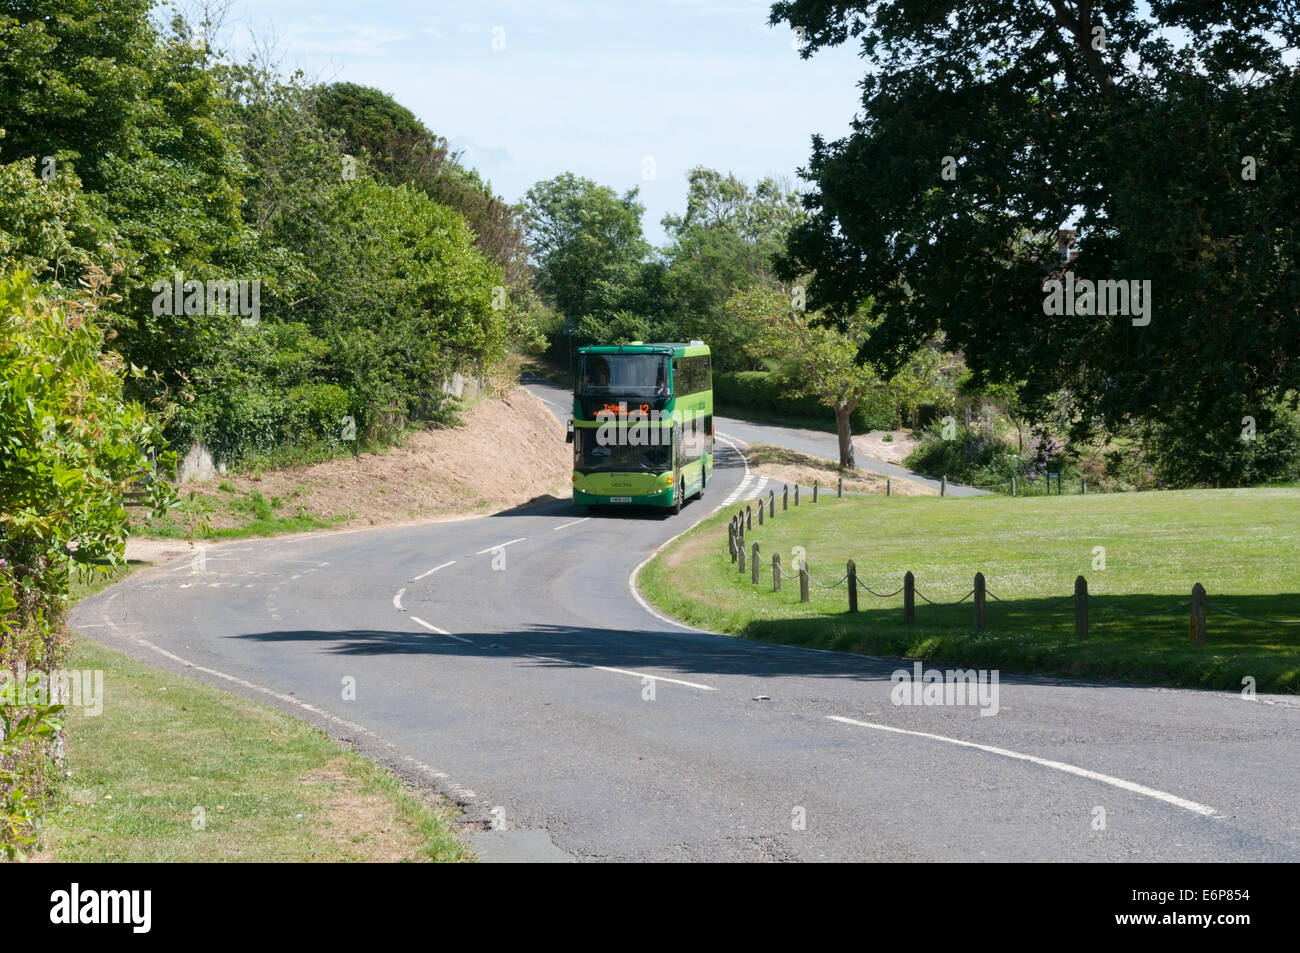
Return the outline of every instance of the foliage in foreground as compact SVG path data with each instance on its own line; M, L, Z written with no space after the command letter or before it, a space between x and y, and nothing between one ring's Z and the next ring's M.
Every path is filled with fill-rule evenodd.
M0 519L0 670L13 697L0 698L5 734L0 754L0 851L15 857L32 841L40 813L55 791L52 761L60 748L58 705L37 697L32 705L16 673L47 673L63 664L66 648L64 617L72 570L91 572L101 563L121 563L128 527L125 496L140 483L158 512L174 500L165 477L174 465L174 454L164 453L158 427L141 406L123 399L124 376L131 371L117 353L104 350L104 331L99 306L108 276L94 272L84 293L63 301L34 288L26 272L0 277Z

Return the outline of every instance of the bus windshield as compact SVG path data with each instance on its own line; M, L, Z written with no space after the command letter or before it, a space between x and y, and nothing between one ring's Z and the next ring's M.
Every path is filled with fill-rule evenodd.
M668 396L668 358L657 354L583 354L581 358L578 379L578 396L620 396L643 397Z
M580 473L615 472L646 472L661 473L672 469L672 448L670 443L637 446L624 443L600 443L598 429L583 428L575 431L575 470Z

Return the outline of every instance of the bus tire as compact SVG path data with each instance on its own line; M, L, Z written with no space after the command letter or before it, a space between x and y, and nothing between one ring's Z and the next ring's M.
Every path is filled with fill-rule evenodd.
M682 484L678 480L674 494L674 502L670 509L672 515L677 515L682 511L684 492Z

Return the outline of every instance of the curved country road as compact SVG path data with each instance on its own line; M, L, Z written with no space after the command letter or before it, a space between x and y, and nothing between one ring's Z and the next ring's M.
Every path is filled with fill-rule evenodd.
M676 518L640 513L590 516L562 502L458 521L242 542L208 548L202 571L185 560L142 572L76 606L72 625L88 636L153 664L267 702L347 740L404 776L435 787L463 805L469 819L498 827L470 838L483 859L676 860L1094 860L1099 861L1300 860L1295 788L1300 774L1300 709L1292 697L1247 701L1233 694L1115 687L1003 675L997 716L982 717L977 707L895 707L888 678L899 662L750 643L687 629L646 611L628 583L633 570L664 542L712 511L740 486L748 473L741 455L721 444L717 472L703 502L692 502ZM342 683L356 679L356 700L343 701Z

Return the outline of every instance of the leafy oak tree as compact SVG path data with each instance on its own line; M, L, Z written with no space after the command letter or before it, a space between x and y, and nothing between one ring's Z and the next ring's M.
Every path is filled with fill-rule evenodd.
M1247 415L1265 432L1274 407L1300 393L1300 285L1294 279L1300 207L1300 76L1294 63L1300 32L1294 4L1228 0L999 0L859 3L790 0L772 5L771 23L788 23L805 37L802 56L854 40L875 68L862 79L862 109L849 136L834 142L815 137L807 169L809 221L794 228L780 271L788 279L812 272L809 304L843 322L871 297L882 319L864 355L888 373L939 330L964 356L978 385L1018 382L1029 416L1046 414L1065 394L1075 438L1140 420L1161 433L1167 454L1180 458L1181 481L1246 479L1251 450L1241 437ZM1151 282L1147 314L1100 313L1081 296L1074 314L1046 314L1044 282L1069 271L1073 281ZM1077 228L1077 258L1063 265L1057 254L1057 230L1069 222Z
M818 315L800 307L802 288L783 289L766 282L735 292L726 304L737 325L746 328L746 345L753 355L778 360L792 369L787 375L790 397L815 397L835 414L840 466L851 468L856 466L851 420L854 412L865 399L882 397L882 382L874 370L856 362L860 342L870 330L869 305L847 322L845 332L825 326Z

